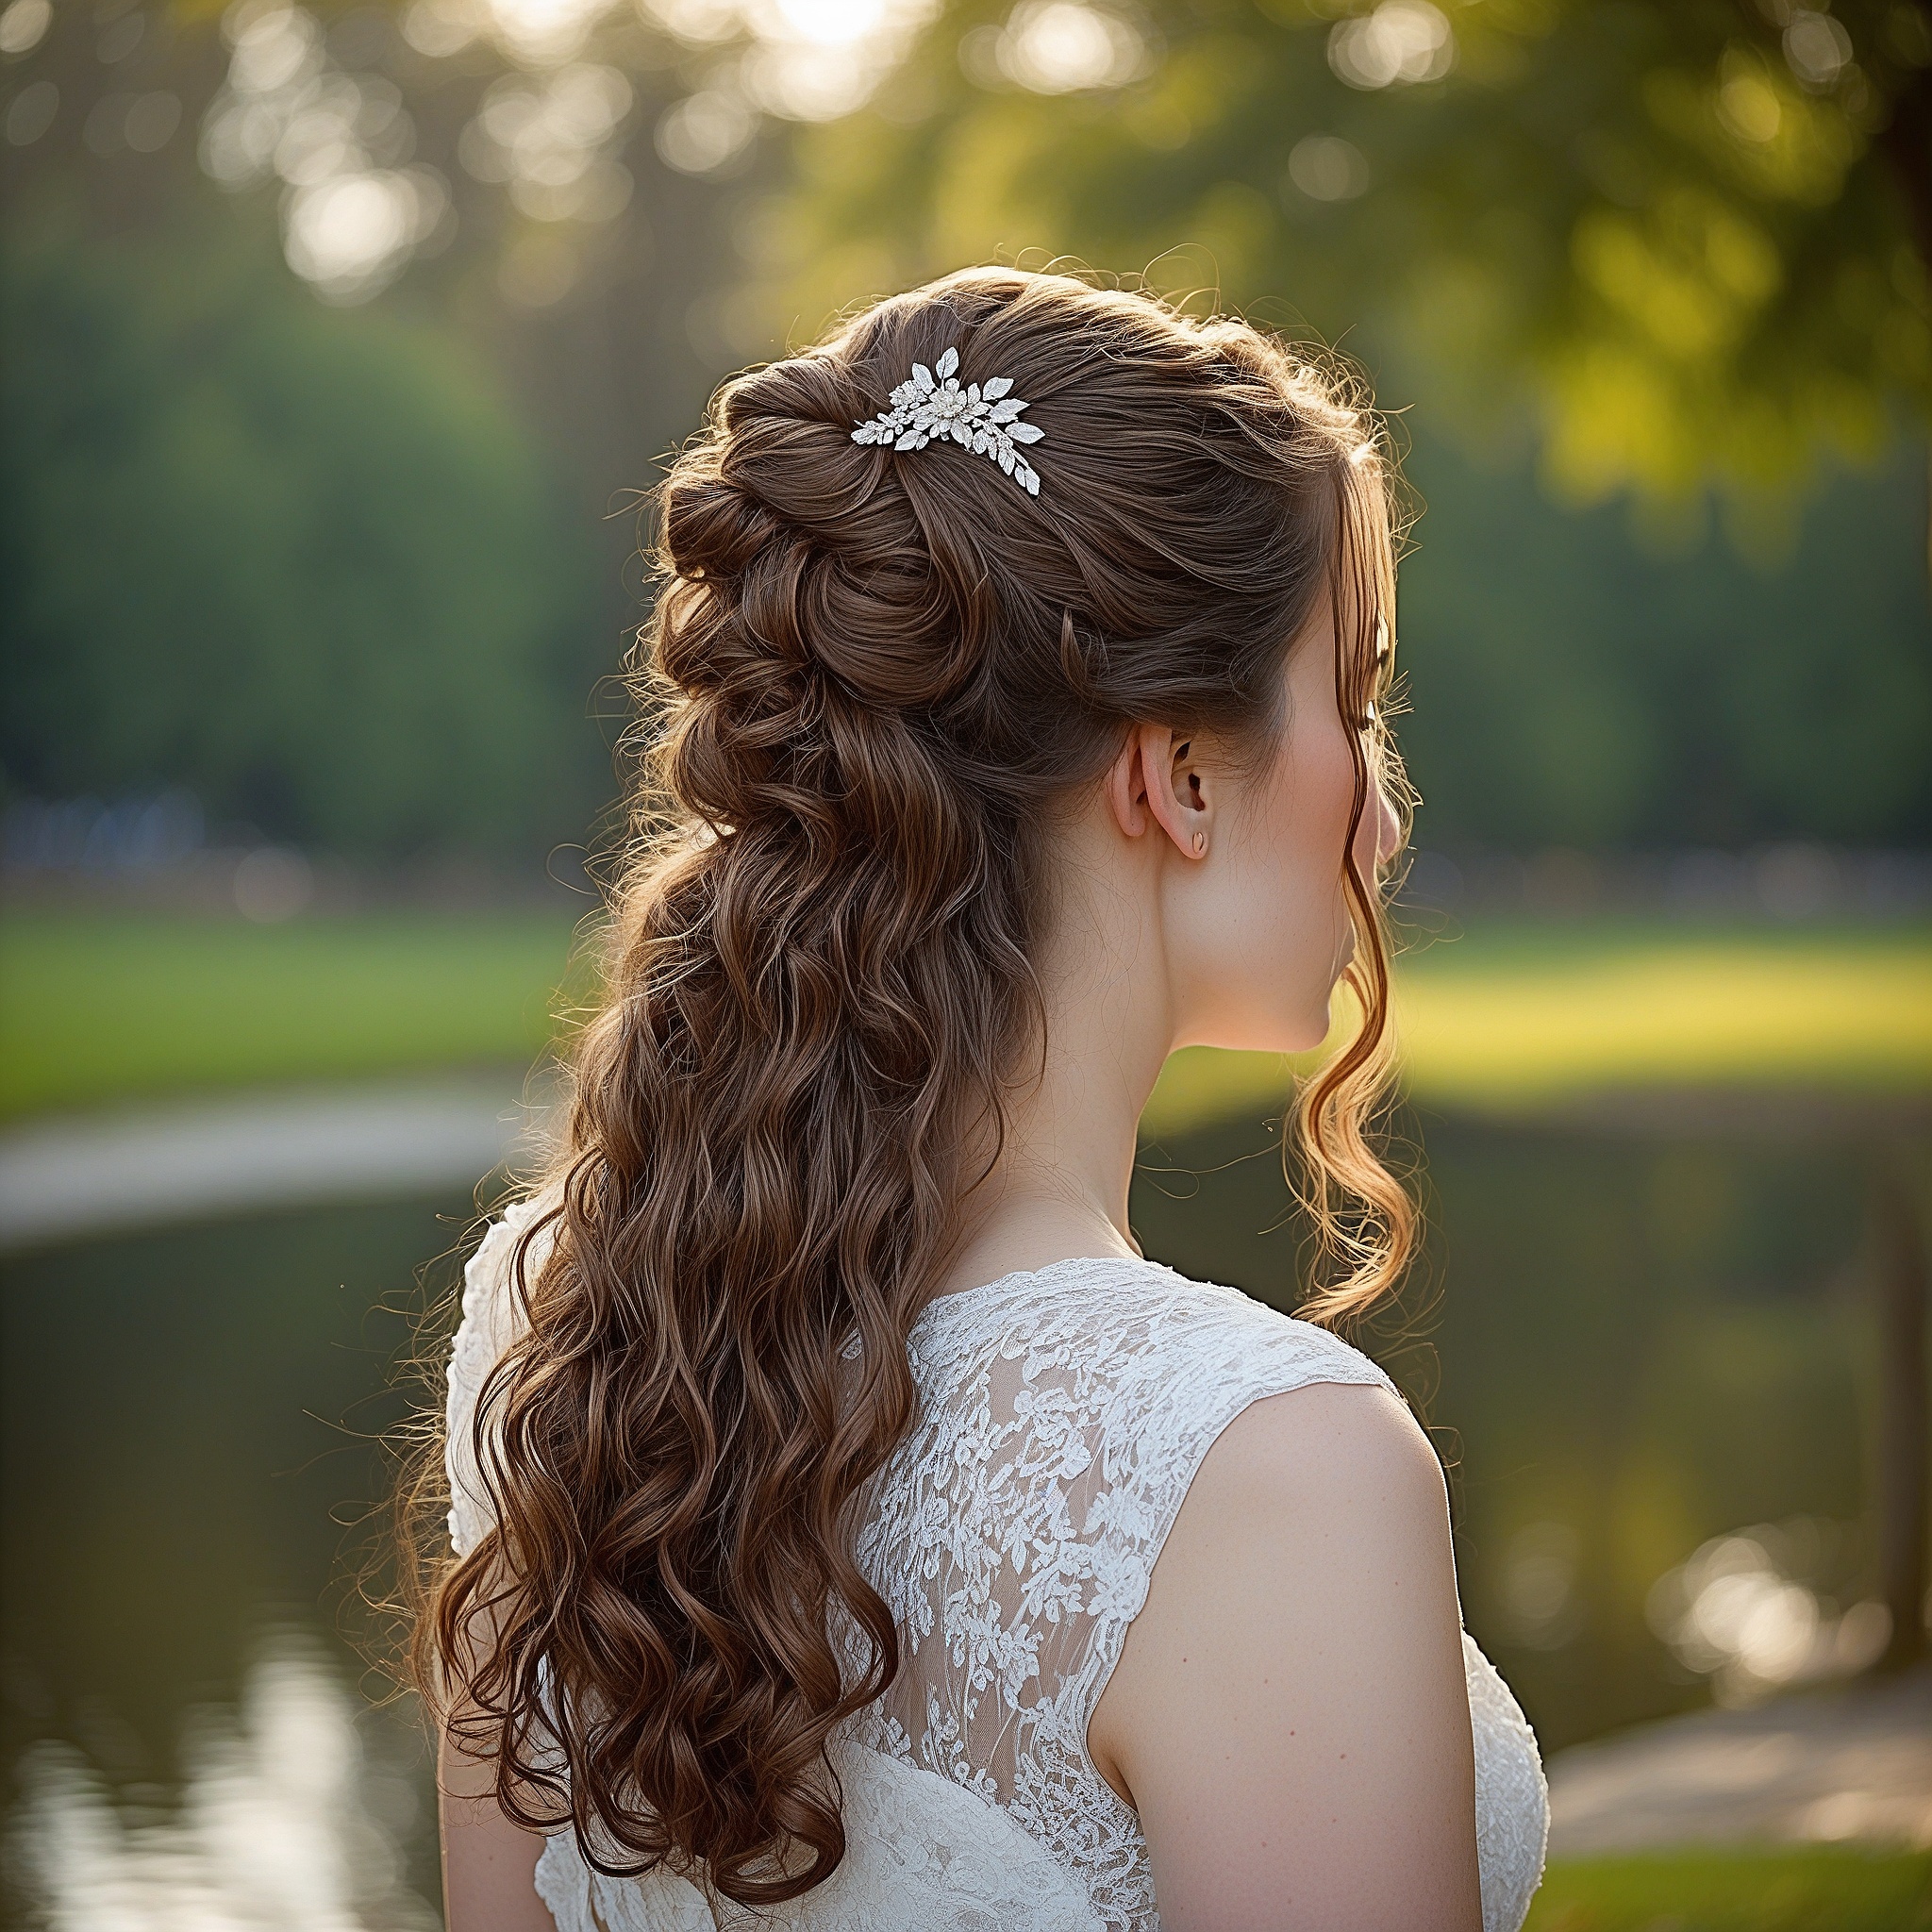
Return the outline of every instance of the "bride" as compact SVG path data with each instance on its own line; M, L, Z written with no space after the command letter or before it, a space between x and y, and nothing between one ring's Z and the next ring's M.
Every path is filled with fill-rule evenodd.
M567 1141L545 1185L494 1225L470 1266L447 1395L453 1548L421 1625L418 1661L440 1719L450 1932L651 1932L758 1924L805 1932L1232 1932L1265 1927L1516 1932L1541 1874L1547 1808L1535 1744L1511 1696L1460 1627L1444 1481L1424 1434L1378 1368L1329 1331L1388 1291L1411 1245L1410 1207L1363 1137L1384 1068L1388 975L1377 886L1400 842L1399 779L1375 703L1391 674L1394 582L1385 459L1374 418L1337 379L1254 328L1065 277L986 267L878 303L811 350L732 379L662 485L659 593L635 675L644 776L609 941L602 1006L576 1045ZM1138 1117L1168 1054L1190 1043L1288 1052L1322 1041L1342 979L1362 1023L1303 1099L1300 1161L1326 1262L1299 1320L1141 1257L1127 1220Z

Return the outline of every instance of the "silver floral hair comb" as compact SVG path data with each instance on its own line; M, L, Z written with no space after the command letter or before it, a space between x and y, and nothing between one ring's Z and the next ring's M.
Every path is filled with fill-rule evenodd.
M1028 403L1010 397L1011 380L998 376L962 388L957 378L958 353L951 346L938 359L935 370L915 362L910 378L891 391L891 409L854 428L851 440L863 444L889 444L901 451L924 448L931 439L947 437L974 453L987 455L1031 495L1039 495L1040 477L1015 446L1042 439L1043 429L1017 419Z

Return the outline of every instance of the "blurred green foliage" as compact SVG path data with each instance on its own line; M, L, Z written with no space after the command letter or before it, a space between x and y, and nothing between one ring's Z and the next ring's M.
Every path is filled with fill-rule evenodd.
M1197 290L1401 362L1402 379L1480 441L1533 422L1547 480L1573 501L1599 501L1628 488L1680 502L1715 478L1742 510L1801 479L1824 453L1870 461L1889 440L1890 411L1932 408L1932 16L1919 0L1847 0L1831 13L1711 0L1156 0L1140 10L1138 70L1116 88L1085 87L1039 9L958 0L873 110L806 132L799 144L796 189L758 231L774 316L807 316L997 251L1067 252L1107 268L1141 267L1168 291Z
M1924 446L1902 446L1874 474L1839 475L1804 514L1790 549L1774 562L1746 558L1707 532L1677 556L1645 543L1618 507L1565 514L1540 493L1524 465L1483 465L1441 442L1417 441L1407 476L1424 508L1402 572L1400 632L1410 713L1398 720L1399 738L1424 798L1415 831L1423 845L1686 847L1797 837L1875 844L1932 839L1932 610L1920 555L1926 508Z
M186 784L217 818L242 819L268 834L368 855L452 846L525 855L580 833L608 787L608 761L583 713L598 658L590 550L488 369L449 332L394 312L339 313L316 304L231 219L175 220L136 241L86 238L50 208L6 238L0 391L0 672L8 690L0 753L8 790L58 796Z
M1198 304L1207 292L1290 333L1341 343L1397 411L1421 516L1403 580L1403 649L1413 707L1400 735L1424 801L1417 838L1449 847L1733 845L1780 837L1915 843L1932 836L1932 608L1928 608L1924 421L1932 408L1932 14L1920 5L1857 0L1831 15L1707 0L1503 0L1372 8L1338 0L1162 0L1124 19L1139 69L1118 86L1066 87L1043 10L951 4L871 110L797 135L791 181L743 224L752 269L741 313L802 334L838 307L977 258L1091 261ZM1712 498L1732 541L1714 541Z

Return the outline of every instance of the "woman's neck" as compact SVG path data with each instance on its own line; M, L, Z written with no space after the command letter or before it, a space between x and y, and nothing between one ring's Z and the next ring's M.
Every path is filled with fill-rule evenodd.
M1127 1217L1140 1116L1175 1037L1158 924L1149 916L1152 882L1137 875L1152 843L1093 840L1094 853L1074 827L1056 931L1041 961L1045 1048L1029 1071L1037 1073L1009 1094L1003 1149L991 1174L967 1201L962 1239L935 1292L941 1294L1082 1256L1139 1255Z

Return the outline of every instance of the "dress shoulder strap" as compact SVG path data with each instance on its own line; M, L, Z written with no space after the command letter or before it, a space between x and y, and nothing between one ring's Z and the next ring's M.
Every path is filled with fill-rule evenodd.
M1057 1665L1069 1684L1069 1734L1078 1741L1078 1761L1111 1800L1086 1751L1086 1730L1126 1642L1126 1629L1144 1606L1161 1549L1209 1449L1244 1407L1321 1381L1381 1387L1396 1394L1394 1382L1348 1341L1240 1292L1144 1262L1125 1263L1081 1299L1094 1337L1112 1334L1114 1359L1095 1393L1096 1454L1084 1515L1094 1533L1085 1565L1094 1580L1086 1616L1070 1619Z
M1095 1461L1093 1567L1109 1587L1100 1594L1084 1668L1086 1716L1112 1672L1128 1624L1143 1605L1156 1561L1197 1473L1215 1441L1242 1411L1257 1402L1317 1383L1378 1386L1395 1392L1393 1383L1368 1357L1324 1329L1277 1311L1231 1288L1191 1280L1155 1263L1115 1263L1110 1279L1091 1279L1080 1294L1080 1322L1092 1344L1113 1357L1092 1390Z

